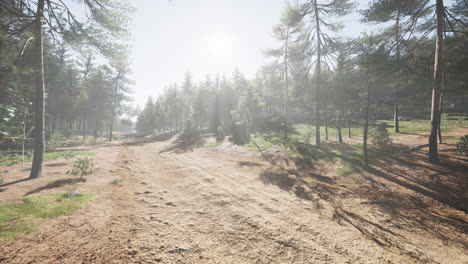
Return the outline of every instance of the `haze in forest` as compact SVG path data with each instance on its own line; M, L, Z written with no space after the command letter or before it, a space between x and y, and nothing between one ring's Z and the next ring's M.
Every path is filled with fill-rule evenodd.
M133 77L137 84L133 89L134 103L142 107L149 96L157 97L168 86L183 79L185 72L189 70L194 80L201 81L209 74L213 76L218 73L230 76L236 66L248 77L253 77L260 66L271 60L261 52L266 49L277 46L278 42L272 35L272 28L277 24L285 5L285 0L243 0L229 1L209 0L193 1L189 0L157 1L136 0L131 2L135 7L132 53ZM346 37L356 37L362 32L376 27L371 25L361 25L359 14L353 13L340 19L345 23L345 29L340 33ZM358 0L356 9L365 8L368 0Z
M467 203L468 139L468 1L462 0L145 0L0 0L0 263L349 263L468 263Z

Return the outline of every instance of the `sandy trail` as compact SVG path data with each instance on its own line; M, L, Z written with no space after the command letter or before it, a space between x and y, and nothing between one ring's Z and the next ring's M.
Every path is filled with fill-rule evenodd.
M424 253L424 249L413 243L401 239L400 235L377 224L345 210L337 199L326 197L325 192L304 191L311 185L297 185L295 177L262 160L213 149L201 148L186 152L168 151L169 140L130 147L130 168L137 185L135 193L138 197L141 227L135 246L141 249L136 259L143 262L182 263L400 263L427 262L454 263L460 255L468 260L461 250L456 248L439 257ZM383 214L377 211L369 214ZM342 216L344 221L336 220Z
M468 263L466 223L466 213L436 204L434 208L420 203L419 196L409 189L402 195L394 195L403 188L391 181L381 181L373 176L365 176L369 184L347 184L334 178L313 173L300 172L293 168L274 165L262 159L260 155L223 149L202 148L180 151L173 147L173 137L155 137L152 141L129 138L122 144L98 148L95 159L101 169L100 174L90 176L85 184L79 186L81 191L97 193L99 198L89 207L70 215L47 220L41 231L16 240L0 248L0 263ZM40 179L20 183L3 188L0 199L21 197L29 190L39 187L49 180ZM463 171L450 169L437 168L442 175L450 175L463 182ZM110 181L118 176L125 179L119 186L111 185ZM52 174L62 178L64 168L57 167ZM408 176L417 178L420 172L407 170ZM395 161L391 168L402 169L400 161ZM430 168L424 167L423 173L431 173ZM59 190L47 190L40 193L55 192ZM24 177L18 169L18 177Z

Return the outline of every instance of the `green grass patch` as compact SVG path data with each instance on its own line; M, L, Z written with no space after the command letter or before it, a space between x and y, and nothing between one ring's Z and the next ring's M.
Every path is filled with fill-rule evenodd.
M22 161L22 156L19 154L7 154L3 152L2 154L0 151L0 166L12 166L16 164L20 164ZM51 160L60 159L65 157L69 151L64 151L60 150L62 151L48 151L44 153L44 160ZM78 156L92 156L96 154L94 152L86 151L70 151L72 152ZM26 153L25 156L25 162L32 161L32 153Z
M51 152L45 152L44 155L44 160L53 160L57 159L64 158L66 154L66 151L53 151ZM97 153L94 152L86 151L71 151L78 156L93 156Z
M409 121L399 121L400 127L400 133L416 133L425 132L429 133L430 129L430 120L413 120ZM454 120L450 119L441 121L441 128L442 132L454 129L460 127L468 127L468 120L460 119ZM395 135L398 133L395 133L393 127L387 129L390 135ZM384 120L380 120L377 122L386 122L390 125L393 125L393 121Z
M316 130L315 125L310 125L303 124L295 126L296 133L290 134L290 138L293 139L302 141L307 142L308 140L312 143L315 142L315 138ZM358 127L351 127L351 136L363 136L363 129ZM328 127L328 132L329 138L338 138L338 130L334 127ZM326 129L325 126L320 126L321 141L325 140ZM343 126L341 130L343 138L348 136L349 129Z
M94 146L101 145L107 143L108 143L108 138L104 137L100 137L96 138L94 136L90 136L86 138L86 144L89 145Z
M203 147L208 148L213 148L221 145L222 143L223 142L213 141L208 141L210 142L205 142L203 145Z
M276 145L292 150L293 154L301 157L305 163L312 167L316 167L327 168L334 167L337 174L345 176L354 182L360 182L363 177L356 177L362 172L364 163L363 156L362 144L341 144L325 140L325 127L321 125L321 148L315 147L315 125L301 124L293 127L292 131L288 133L289 141L283 139L284 134L278 131L260 132L251 135L251 141L245 145L248 149L253 151L266 150ZM428 133L430 129L430 120L411 120L409 121L400 121L400 133ZM447 115L447 118L443 119L441 123L441 130L446 131L461 127L468 127L468 115ZM395 147L391 146L381 150L374 148L370 143L368 151L369 162L395 157L399 150ZM363 127L355 124L351 129L351 136L363 137ZM385 122L390 126L387 129L389 135L397 135L394 131L392 120L377 120L377 124ZM335 127L329 126L328 131L329 139L336 139L338 135L338 131ZM453 143L460 137L448 136L444 136L444 142ZM345 125L342 129L342 135L344 139L348 136L348 129ZM369 131L374 128L374 124L370 124Z
M429 133L430 129L430 120L424 120L416 119L418 120L404 121L400 121L400 133L418 133L425 132ZM315 141L315 132L316 130L314 125L301 124L295 126L295 133L289 133L290 139L299 140L303 142L314 143ZM441 130L446 131L461 127L468 127L468 117L457 116L454 118L450 117L446 120L442 120L441 125ZM387 129L389 135L393 136L399 134L394 132L393 124L393 120L378 120L377 123L386 123L390 126ZM363 136L363 127L359 126L353 126L351 129L351 136ZM328 129L328 134L330 139L336 139L338 136L338 131L336 127L330 126ZM321 141L325 141L325 134L326 130L324 126L320 126L321 136ZM348 137L348 128L344 125L342 128L342 134L343 138ZM374 126L371 124L369 128L371 130Z
M63 194L58 194L26 197L21 199L0 204L0 243L4 243L21 236L39 230L41 222L45 219L56 217L62 215L68 214L84 207L91 203L95 197L93 194L81 194L65 193Z
M442 135L442 141L445 143L454 144L458 142L462 136L463 135L451 136L446 136Z

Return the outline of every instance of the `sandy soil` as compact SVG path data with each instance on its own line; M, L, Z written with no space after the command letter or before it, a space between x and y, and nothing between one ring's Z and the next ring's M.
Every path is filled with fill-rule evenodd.
M0 263L468 263L467 216L468 159L454 154L452 145L441 144L442 165L433 165L426 163L427 148L374 164L372 169L360 175L342 177L317 171L298 169L294 163L286 160L280 163L266 161L261 155L231 147L180 149L170 135L150 138L132 138L93 150L98 154L94 158L101 170L88 178L88 182L54 189L41 189L51 180L66 178L67 165L61 160L47 162L45 168L47 175L41 179L21 181L29 174L15 166L0 187L0 202L29 195L75 189L98 194L96 201L90 206L72 214L45 221L40 232L13 241L0 247ZM395 142L403 146L422 145L427 139L426 135L406 135L395 137ZM109 182L118 177L125 178L121 184L115 186ZM468 134L468 129L461 129L460 133Z

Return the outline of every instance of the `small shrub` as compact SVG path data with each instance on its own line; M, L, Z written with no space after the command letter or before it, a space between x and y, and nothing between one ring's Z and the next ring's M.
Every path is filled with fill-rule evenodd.
M56 132L50 134L50 138L47 145L48 145L49 148L57 148L63 146L65 138L65 137L62 133Z
M72 175L77 176L79 175L82 179L83 177L84 176L89 175L93 173L99 169L95 168L95 164L94 164L92 159L86 158L80 158L74 162L73 167L71 170L67 171L67 174L71 174Z
M199 146L203 145L203 140L200 131L194 127L192 125L191 121L188 120L185 125L185 127L180 135L179 135L176 143L179 148L184 149L190 148L194 146Z
M374 147L381 150L387 149L391 146L392 142L392 140L389 136L387 129L385 128L385 124L380 124L370 131L370 139Z
M309 129L305 131L303 135L301 135L300 140L302 142L308 144L312 144L312 140L311 139L315 137L315 135L314 131L313 131Z
M456 146L457 152L461 154L461 155L468 156L468 135L463 135L465 136L460 137L459 141L456 144Z
M231 128L231 132L232 136L231 135L230 141L237 145L244 145L248 143L249 142L249 138L246 125L242 123L234 123Z
M216 141L219 142L223 142L224 140L225 135L223 127L219 126L216 130Z
M3 183L3 178L0 178L0 185L4 184Z
M77 156L77 153L73 151L67 150L69 151L65 151L65 153L63 155L64 158L68 160L71 160Z
M117 185L117 184L122 182L123 180L123 178L117 178L115 179L111 182L111 183L115 185Z
M21 163L22 158L21 155L15 154L8 154L4 152L0 152L0 165L3 166L12 166Z

